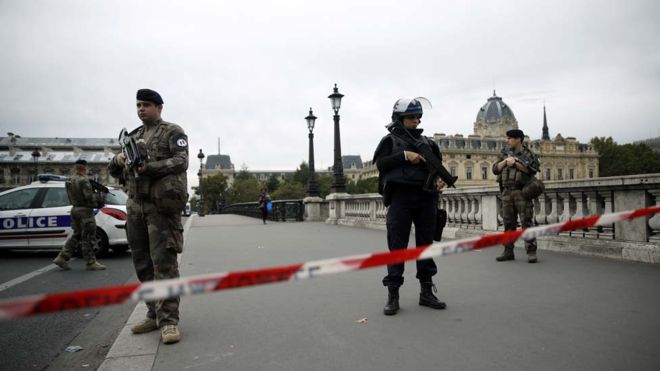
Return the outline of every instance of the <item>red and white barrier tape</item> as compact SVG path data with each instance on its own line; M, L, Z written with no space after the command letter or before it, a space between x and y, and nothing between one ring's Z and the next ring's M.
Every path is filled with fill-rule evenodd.
M29 316L45 313L123 303L129 299L134 301L149 300L160 300L172 297L211 292L278 282L312 278L320 276L358 270L415 260L443 256L512 243L521 238L527 240L546 235L598 226L604 226L619 222L653 215L660 212L660 206L587 217L582 219L514 231L490 234L485 236L445 242L435 243L431 245L383 253L367 254L306 262L299 264L246 271L228 272L133 284L51 294L45 294L2 300L0 302L0 320Z

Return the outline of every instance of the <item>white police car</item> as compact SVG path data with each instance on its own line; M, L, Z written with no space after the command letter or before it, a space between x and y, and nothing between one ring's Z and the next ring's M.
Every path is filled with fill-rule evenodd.
M0 193L0 249L61 249L67 239L72 233L70 212L72 207L69 201L65 186L66 177L53 175L40 175L39 180L28 185L5 191ZM94 210L97 227L96 235L97 239L97 244L95 248L97 255L103 255L110 249L116 252L123 252L128 249L125 225L127 218L126 206L127 195L119 189L111 189L111 193L107 195L106 206Z

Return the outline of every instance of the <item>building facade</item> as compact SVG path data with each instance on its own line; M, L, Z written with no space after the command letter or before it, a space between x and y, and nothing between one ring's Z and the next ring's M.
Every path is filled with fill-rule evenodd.
M107 166L109 162L121 149L117 139L111 138L24 138L9 132L7 137L0 137L0 191L28 184L37 179L37 175L46 173L58 175L70 175L73 163L80 158L87 161L90 174L94 179L102 183L114 186L118 185L116 179L108 175Z
M502 150L506 145L506 131L520 128L511 107L494 93L479 110L474 125L474 133L465 137L460 134L449 136L442 133L433 135L433 139L439 146L442 153L445 167L453 174L459 177L458 186L479 186L491 184L497 180L491 170L492 164L497 161ZM529 134L525 136L525 141L532 151L539 155L541 164L540 173L536 176L544 180L584 179L598 177L599 156L590 144L579 143L574 137L564 137L559 133L551 140L544 106L542 134L541 139L530 140ZM524 128L524 132L529 133L530 129Z

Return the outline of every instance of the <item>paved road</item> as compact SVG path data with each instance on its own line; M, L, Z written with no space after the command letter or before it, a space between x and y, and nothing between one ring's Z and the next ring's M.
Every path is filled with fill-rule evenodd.
M182 299L181 343L171 346L159 346L153 370L244 370L257 369L280 370L336 370L357 369L376 370L427 369L468 370L656 370L660 369L660 267L649 265L541 251L539 264L531 265L522 260L504 263L493 261L500 248L437 259L440 274L436 278L440 298L448 302L448 310L437 311L417 305L418 286L414 278L414 264L407 264L406 283L402 288L402 312L389 318L381 314L387 291L380 284L385 268L380 268L304 281L271 285L189 297ZM384 250L385 232L313 223L272 223L264 226L256 219L225 215L194 219L182 261L182 275L188 275L261 267Z
M135 304L108 308L74 311L10 321L0 321L0 357L3 370L42 370L57 364L69 364L72 360L78 370L85 364L94 369L102 362L109 348ZM4 298L49 292L55 292L111 285L123 284L134 278L134 273L129 252L121 254L111 254L107 257L99 260L108 266L109 270L98 272L88 272L84 270L84 262L79 259L71 263L73 270L66 272L56 268L31 278L0 292L0 298ZM0 284L7 282L49 265L57 252L17 252L3 252L0 261ZM70 344L83 346L83 351L75 353L64 352L65 348ZM82 336L88 330L96 335L92 338ZM74 369L70 367L55 367L54 369Z

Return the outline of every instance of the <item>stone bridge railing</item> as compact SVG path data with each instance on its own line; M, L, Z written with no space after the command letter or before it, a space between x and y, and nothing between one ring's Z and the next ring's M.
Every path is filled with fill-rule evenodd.
M534 222L538 225L548 224L577 219L590 215L628 210L660 204L660 173L631 176L545 182L547 191L534 201ZM648 262L660 263L660 214L650 218L642 218L628 222L616 223L609 226L562 233L558 235L539 238L539 247L543 249L565 251ZM502 222L499 212L500 205L499 188L495 186L473 187L445 190L440 198L438 207L448 211L448 224L446 236L459 238L484 234L503 229ZM328 203L328 223L371 228L385 229L385 218L387 210L383 205L381 196L377 194L351 195L344 194L331 194L325 199ZM315 204L306 202L306 208Z

